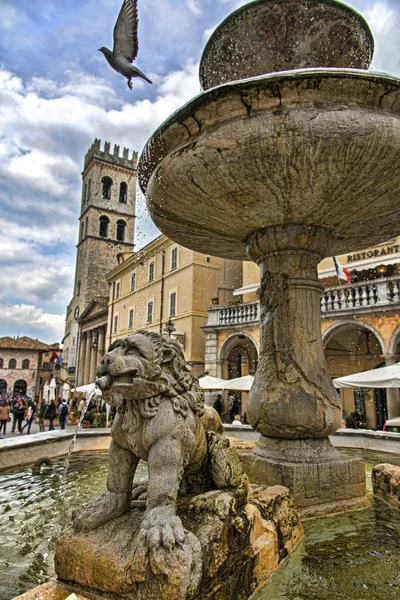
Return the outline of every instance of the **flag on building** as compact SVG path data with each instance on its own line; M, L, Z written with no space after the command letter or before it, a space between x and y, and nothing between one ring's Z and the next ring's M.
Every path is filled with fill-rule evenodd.
M351 285L351 279L350 270L343 268L336 257L334 256L333 255L333 260L336 272L338 278L346 280L348 285Z

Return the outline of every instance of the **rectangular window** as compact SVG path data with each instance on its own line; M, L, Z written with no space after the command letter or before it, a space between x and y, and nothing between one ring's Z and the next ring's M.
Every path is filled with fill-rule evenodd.
M116 315L115 317L114 315L114 320L113 333L117 333L118 331L118 315Z
M151 262L149 266L149 282L152 282L154 280L155 264L154 262Z
M120 283L118 283L120 282L116 283L115 294L115 299L119 299L120 295Z
M176 247L172 249L171 254L171 270L173 270L177 268L177 263L178 251L178 247L177 249Z
M132 292L135 291L136 285L136 273L132 273L131 276L131 286L130 288Z
M153 309L154 305L153 301L149 301L147 307L147 323L152 323L153 319Z
M130 309L129 312L128 325L128 329L133 329L134 315L134 309Z
M177 296L176 292L174 292L170 294L170 305L169 316L175 316L176 314L176 296Z

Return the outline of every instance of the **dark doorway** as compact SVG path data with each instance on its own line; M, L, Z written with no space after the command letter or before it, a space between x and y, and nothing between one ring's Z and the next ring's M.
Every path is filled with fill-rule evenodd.
M25 380L19 380L15 382L13 390L14 395L18 395L25 396L26 394L27 389L27 385Z

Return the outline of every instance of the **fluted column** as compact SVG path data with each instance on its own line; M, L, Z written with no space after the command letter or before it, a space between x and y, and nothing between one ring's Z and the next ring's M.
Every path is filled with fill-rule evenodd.
M79 386L83 385L84 379L85 358L86 356L86 333L82 333L80 337L79 346L79 353L78 357L79 363L76 364L77 374L76 385Z
M97 348L93 348L93 344L96 342L98 345L98 330L97 328L93 330L92 331L92 340L91 357L89 382L92 383L95 381L96 375L97 362L98 350L98 346Z
M99 327L98 344L97 363L98 365L101 361L105 353L105 338L106 330L104 326Z
M92 331L88 331L90 332L86 332L86 344L84 370L84 384L90 383L90 365L91 355L92 349L91 351L92 339Z

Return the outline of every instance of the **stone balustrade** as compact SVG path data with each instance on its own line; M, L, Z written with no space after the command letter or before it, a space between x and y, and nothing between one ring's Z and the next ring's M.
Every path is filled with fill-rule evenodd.
M259 301L255 302L233 305L212 307L208 309L208 321L207 326L225 327L254 323L258 323L260 319L260 306Z
M397 276L352 284L350 287L346 285L327 288L323 291L321 302L321 313L325 317L341 313L368 310L368 308L389 308L400 303L400 276ZM260 319L260 305L258 301L243 304L223 306L213 306L208 309L208 321L207 326L216 327L229 327L237 325L258 324Z
M371 307L389 307L400 303L400 277L392 277L390 278L384 278L371 281L356 283L350 286L346 285L328 288L324 290L321 301L321 311L323 315L345 311L352 311L360 309L367 309Z

